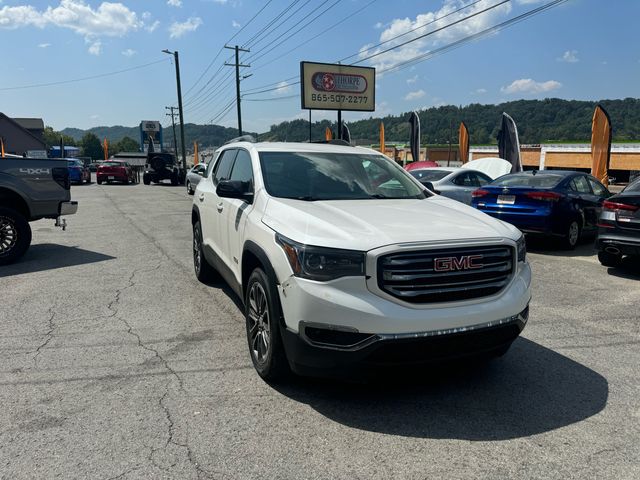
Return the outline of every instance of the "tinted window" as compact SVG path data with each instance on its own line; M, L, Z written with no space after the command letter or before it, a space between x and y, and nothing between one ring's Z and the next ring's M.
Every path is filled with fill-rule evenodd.
M635 192L640 192L640 179L638 179L629 184L624 190L626 192L630 192L628 191Z
M530 174L509 174L501 177L492 183L492 185L510 187L529 187L552 188L558 185L565 177L560 175L536 173L536 175Z
M269 194L276 197L316 200L366 199L375 198L425 198L425 192L417 185L398 167L381 155L372 155L314 152L262 152L259 157L266 189Z
M580 193L590 194L592 193L587 180L586 176L579 176L570 181L570 188Z
M597 181L594 179L590 178L588 179L594 194L601 197L604 197L608 195L607 189L601 184Z
M209 177L211 176L214 166L215 166L217 165L217 161L220 155L219 153L216 153L213 159L208 163L206 169L207 167L206 172L204 176L208 178Z
M253 173L251 159L250 155L247 151L243 150L239 150L229 179L232 180L246 182L252 182L253 178Z
M478 183L476 175L472 172L466 172L458 175L453 181L453 183L460 186L469 187L474 187L481 185Z
M479 172L472 172L474 176L475 174L477 185L479 186L483 186L492 181L492 180L489 176Z
M218 161L216 164L213 180L213 183L217 185L221 180L225 180L229 179L230 171L234 160L238 150L232 149L230 150L226 150L222 152Z
M408 172L417 179L423 181L428 181L432 182L441 180L452 172L442 170L434 169L423 169L421 170L415 170Z

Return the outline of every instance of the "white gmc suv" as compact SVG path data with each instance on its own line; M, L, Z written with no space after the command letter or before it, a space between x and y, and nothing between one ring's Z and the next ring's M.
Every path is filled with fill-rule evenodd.
M220 147L195 192L192 214L194 267L197 279L207 282L220 274L244 301L249 352L256 370L265 380L277 380L291 371L306 375L371 371L388 366L411 365L462 357L476 358L502 355L523 329L528 317L531 278L523 236L518 229L461 203L431 193L393 161L371 149L332 144L235 142Z

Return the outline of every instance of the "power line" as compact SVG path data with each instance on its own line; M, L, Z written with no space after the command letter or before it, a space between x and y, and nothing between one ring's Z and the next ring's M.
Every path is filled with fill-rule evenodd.
M0 91L4 91L26 89L53 86L78 82L111 76L131 71L148 67L157 64L170 61L163 58L163 59L136 66L121 70L104 73L90 76L73 79L38 84L26 85L22 86L4 87L0 88Z
M294 94L296 95L291 95L287 96L272 98L247 99L243 100L245 101L254 102L277 101L289 99L296 98L300 98L300 94Z
M241 45L244 49L251 46L250 43L268 29L280 18L290 9L301 0L294 0L279 13L268 23L252 37Z

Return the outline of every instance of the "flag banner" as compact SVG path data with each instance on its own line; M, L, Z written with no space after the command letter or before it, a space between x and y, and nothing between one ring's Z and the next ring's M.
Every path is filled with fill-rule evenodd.
M382 122L381 121L379 130L380 142L380 149L381 153L385 154L385 138L384 123Z
M342 139L346 141L347 143L351 143L351 138L350 131L347 125L343 121L342 128Z
M411 126L410 141L410 148L413 160L414 161L419 161L420 143L420 121L417 113L415 111L410 114L409 122Z
M497 137L499 153L499 157L509 162L512 166L511 173L523 171L520 153L520 147L517 129L515 122L508 114L503 113L501 126Z
M194 166L199 164L198 147L198 146L197 142L194 142Z
M468 130L465 123L461 121L459 129L459 150L460 160L463 165L469 161L469 137Z
M592 163L591 174L608 187L608 173L610 158L612 134L611 123L609 115L602 106L597 105L595 109L592 121L592 130L591 147Z
M333 137L331 129L328 127L326 127L325 132L325 140L328 141L332 140Z
M108 160L108 141L106 137L105 137L103 141L104 159L105 161Z
M4 141L1 137L0 139L1 153L1 157L4 158L5 156L5 152Z

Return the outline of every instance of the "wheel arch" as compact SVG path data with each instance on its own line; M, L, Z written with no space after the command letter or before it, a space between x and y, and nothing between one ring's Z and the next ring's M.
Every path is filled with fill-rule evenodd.
M31 217L30 209L28 205L24 198L18 193L11 189L4 187L0 187L0 205L8 207L13 209L24 215L28 221Z
M241 284L244 301L244 295L249 277L255 268L260 267L263 269L270 280L278 284L278 280L273 267L265 251L255 243L251 241L247 241L244 246L242 255L241 268Z

